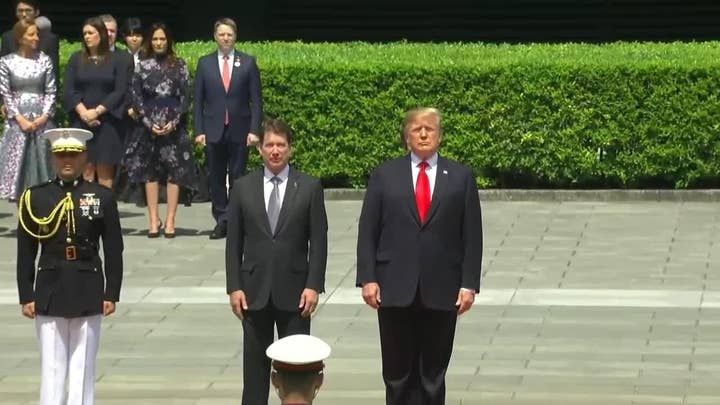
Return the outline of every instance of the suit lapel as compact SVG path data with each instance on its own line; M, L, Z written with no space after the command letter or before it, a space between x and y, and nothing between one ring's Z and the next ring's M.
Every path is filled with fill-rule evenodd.
M429 223L437 210L448 184L448 173L447 162L442 158L438 156L438 162L436 170L434 190L433 189L432 195L431 204L427 214L425 224Z
M279 216L277 225L276 226L275 234L277 235L284 225L295 200L296 195L298 191L298 177L296 172L291 168L290 168L287 182Z
M400 162L403 166L399 172L401 175L401 180L396 184L403 184L404 194L403 200L405 200L410 214L418 225L421 225L415 199L415 193L412 172L412 165L409 153L405 158L400 160Z
M236 61L241 61L241 56L239 52L235 49L233 59L228 61L230 64L231 74L228 93L233 89L233 83L237 81L239 76L242 65L236 67Z
M212 54L212 57L210 58L211 66L211 71L214 72L213 75L216 79L216 81L219 85L223 92L225 92L225 91L222 79L222 73L219 65L218 58L218 51L217 51Z
M258 209L257 218L261 218L262 226L266 234L270 237L272 237L270 226L267 214L265 202L265 195L264 190L265 184L265 178L263 174L263 169L257 171L257 178L254 182L256 191L255 192L255 205Z

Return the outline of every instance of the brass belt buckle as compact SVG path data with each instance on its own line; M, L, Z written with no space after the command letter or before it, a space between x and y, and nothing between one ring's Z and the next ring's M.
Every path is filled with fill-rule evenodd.
M73 261L77 260L77 253L76 246L66 246L65 251L65 259L69 261Z

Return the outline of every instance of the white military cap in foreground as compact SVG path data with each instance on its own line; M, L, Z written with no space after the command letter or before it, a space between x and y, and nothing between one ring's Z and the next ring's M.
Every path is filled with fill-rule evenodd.
M329 357L331 352L330 346L322 340L313 336L301 334L291 335L276 341L267 348L266 355L273 360L272 364L275 370L294 371L321 371L324 367L323 361Z
M74 128L56 128L48 130L43 133L43 137L49 141L51 145L51 149L53 153L60 152L84 152L87 148L85 143L93 137L93 133L87 130Z

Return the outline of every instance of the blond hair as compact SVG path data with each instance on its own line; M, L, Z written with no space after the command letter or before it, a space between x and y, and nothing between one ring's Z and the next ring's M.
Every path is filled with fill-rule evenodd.
M436 117L438 125L438 134L442 137L442 116L440 110L436 108L430 107L419 107L408 110L405 113L402 123L400 138L400 145L405 149L407 149L406 135L405 132L409 124L418 118L430 115Z

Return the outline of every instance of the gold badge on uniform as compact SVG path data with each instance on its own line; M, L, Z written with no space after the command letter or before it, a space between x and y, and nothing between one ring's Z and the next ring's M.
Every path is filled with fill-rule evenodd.
M79 200L79 204L81 211L81 216L85 217L89 217L91 210L93 215L98 215L100 208L100 199L96 197L94 193L84 193L82 198Z

